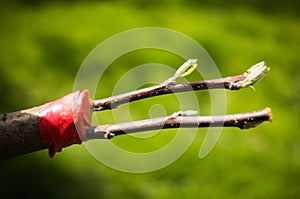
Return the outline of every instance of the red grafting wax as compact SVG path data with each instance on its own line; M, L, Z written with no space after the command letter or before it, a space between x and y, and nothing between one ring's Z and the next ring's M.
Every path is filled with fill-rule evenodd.
M65 96L59 99L41 106L40 115L39 125L41 138L44 144L48 147L49 151L49 156L53 158L56 152L61 152L62 148L69 146L73 144L80 144L85 138L85 133L86 127L90 126L92 113L92 106L93 102L88 98L88 90L80 90Z

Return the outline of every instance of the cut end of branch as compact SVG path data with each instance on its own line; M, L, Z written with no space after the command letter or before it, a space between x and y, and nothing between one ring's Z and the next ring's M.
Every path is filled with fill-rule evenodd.
M246 129L253 128L257 126L263 122L266 121L271 121L273 120L272 111L271 113L271 108L268 107L264 109L263 110L251 113L251 117L247 117L244 121L243 119L241 125L239 125L237 126L241 129Z
M247 87L251 87L262 79L270 69L271 68L267 67L264 61L263 61L256 64L247 70L245 73L246 78L242 80L237 82L231 83L230 87L233 88L238 89Z
M269 118L268 121L272 122L273 120L273 115L271 111L271 108L268 107L263 110L266 111L266 115L267 114Z

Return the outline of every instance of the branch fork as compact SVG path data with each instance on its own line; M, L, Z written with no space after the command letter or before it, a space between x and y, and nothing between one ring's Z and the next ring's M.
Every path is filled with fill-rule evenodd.
M219 116L196 116L198 111L190 110L176 112L169 116L145 120L136 121L117 124L108 124L94 127L90 127L87 131L87 139L100 139L105 138L109 139L122 134L169 128L191 128L215 126L233 127L237 127L241 129L246 129L255 127L264 121L271 121L272 117L271 108L266 108L262 110L253 112ZM157 96L179 92L184 92L197 90L214 89L221 89L238 90L242 88L251 87L262 79L270 69L266 65L263 61L258 63L251 67L243 74L239 75L216 79L188 83L176 84L177 80L183 77L190 75L197 67L197 59L188 59L174 74L174 75L158 85L133 91L123 94L99 100L94 101L93 111L100 111L117 108L118 106L129 102Z

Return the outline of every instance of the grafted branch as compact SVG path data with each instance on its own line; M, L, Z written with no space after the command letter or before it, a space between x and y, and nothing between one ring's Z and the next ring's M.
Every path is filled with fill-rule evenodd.
M175 84L176 81L179 77L180 73L178 73L179 69L183 76L187 75L192 72L188 70L191 64L193 69L197 61L193 58L182 65L173 76L164 82L158 85L146 88L133 91L127 93L98 100L94 100L94 111L100 111L109 109L113 109L123 104L134 101L152 97L162 95L173 93L184 92L196 90L216 89L220 89L239 90L239 89L252 86L256 83L262 79L269 70L263 61L255 65L250 68L244 73L240 75L232 76L228 77L202 81L193 82L189 83ZM182 72L182 67L184 66L187 71L187 73Z
M244 113L230 115L210 116L190 116L190 111L185 112L181 112L175 113L170 116L151 119L129 122L122 123L116 124L111 124L92 127L89 128L86 135L88 139L100 139L107 138L109 139L119 135L130 133L140 132L144 131L153 130L175 128L186 128L209 127L209 126L216 127L237 127L243 129L253 128L265 121L271 121L272 117L271 108L266 108L259 111Z

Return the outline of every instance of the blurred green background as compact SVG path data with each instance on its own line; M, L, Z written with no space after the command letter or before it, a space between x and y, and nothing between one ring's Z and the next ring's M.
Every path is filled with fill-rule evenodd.
M87 0L62 1L15 0L0 4L0 112L5 113L36 106L55 99L73 91L74 80L81 63L92 49L102 41L119 32L134 28L151 26L169 28L183 33L197 40L210 54L223 76L241 73L250 66L262 60L266 61L271 70L264 80L255 86L257 90L245 89L237 92L227 91L227 113L234 113L258 110L268 106L272 108L274 119L273 123L265 123L254 129L242 130L230 128L224 129L216 146L210 154L202 160L198 158L199 149L203 141L205 130L199 128L197 137L186 153L171 165L158 171L144 174L132 174L120 172L107 167L95 160L82 145L73 146L65 149L53 159L49 158L46 150L0 162L0 184L1 198L81 198L85 197L98 198L244 198L300 198L300 121L298 116L300 109L299 56L300 42L299 0L273 1L269 0L261 1L204 1L182 0L140 1L136 0L120 1L91 1ZM141 53L132 53L113 63L119 68L117 73L112 69L107 71L102 83L107 88L96 93L99 98L107 97L112 93L113 83L124 73L137 64L153 62L166 63L175 68L182 63L181 59L168 54L149 50ZM148 113L146 108L152 104L149 100L131 106L130 110L134 119L146 118ZM116 143L138 149L139 143L135 143L126 137L115 139ZM151 140L152 148L158 148L173 137L170 131L170 138L165 135L163 142L158 139ZM170 103L169 98L158 98L161 102L168 105L168 111L177 110L177 104ZM205 106L208 94L204 91L198 93L199 97L205 96L201 106Z

